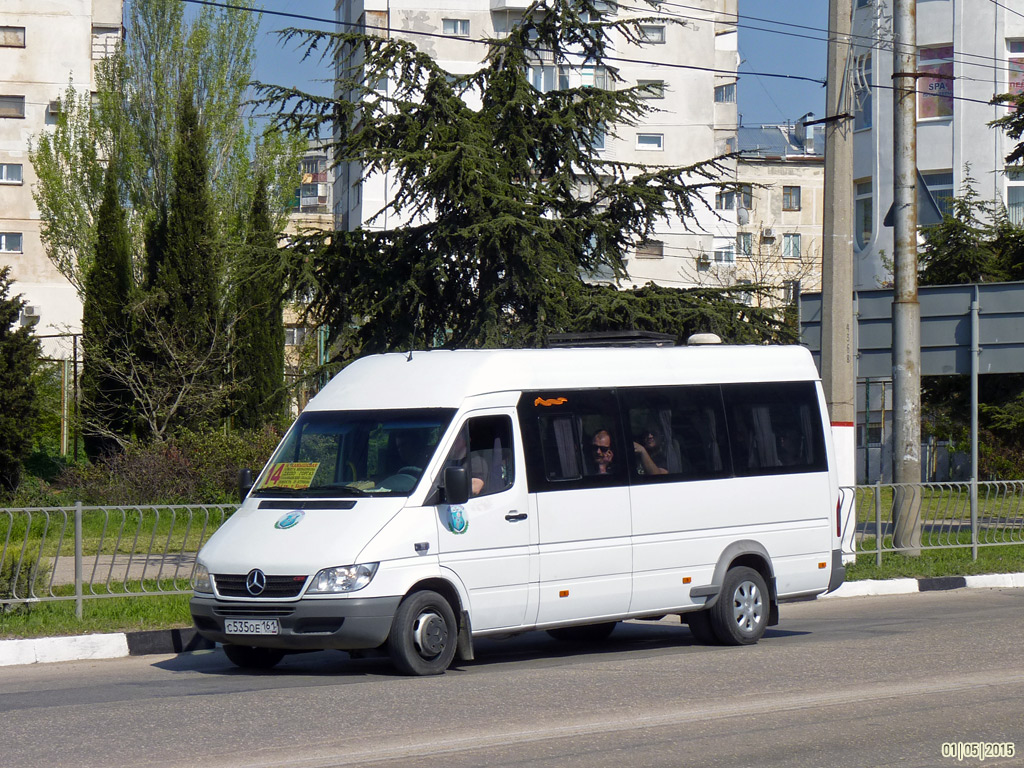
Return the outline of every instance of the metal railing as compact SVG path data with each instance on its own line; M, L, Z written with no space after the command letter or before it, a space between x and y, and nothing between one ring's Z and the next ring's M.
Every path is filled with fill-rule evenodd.
M1024 544L1024 481L990 481L907 484L877 484L841 488L844 552L874 556L880 566L883 553L914 550L970 548L975 560L980 547ZM897 542L894 514L898 509L908 516L906 528L910 532L909 541Z
M0 509L0 610L12 604L75 600L77 616L81 617L83 599L190 593L196 554L208 538L228 517L238 505L188 505L96 507L78 504L73 507L51 508Z

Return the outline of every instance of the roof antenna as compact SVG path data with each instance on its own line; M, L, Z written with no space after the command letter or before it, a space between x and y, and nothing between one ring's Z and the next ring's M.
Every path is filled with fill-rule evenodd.
M407 357L407 362L412 360L413 353L416 335L419 325L422 313L422 305L420 305L414 324L414 327L410 343L410 348Z

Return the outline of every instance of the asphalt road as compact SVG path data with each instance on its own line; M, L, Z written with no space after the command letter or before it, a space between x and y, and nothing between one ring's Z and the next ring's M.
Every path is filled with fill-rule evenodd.
M861 766L1024 765L1024 654L1021 647L1024 589L974 590L831 600L782 606L782 623L753 648L714 648L697 645L675 620L623 624L601 645L571 650L540 633L477 644L478 660L433 679L397 677L384 659L351 660L339 652L291 656L270 673L236 671L220 652L0 668L0 766L206 766L213 768L236 766L534 766L598 768L606 766ZM1014 757L944 758L943 743L1014 745ZM990 750L1006 755L1005 745Z

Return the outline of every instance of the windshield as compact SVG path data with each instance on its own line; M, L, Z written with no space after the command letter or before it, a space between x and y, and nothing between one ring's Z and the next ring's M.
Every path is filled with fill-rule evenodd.
M363 411L312 411L301 415L255 483L253 496L352 496L377 495L406 496L414 489L454 414L455 409Z

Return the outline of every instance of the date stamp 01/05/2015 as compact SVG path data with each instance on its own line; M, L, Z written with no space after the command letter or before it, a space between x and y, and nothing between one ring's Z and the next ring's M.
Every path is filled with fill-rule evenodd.
M1011 742L948 742L942 744L941 753L943 758L951 758L959 761L970 760L983 761L989 759L1015 757L1015 743Z

